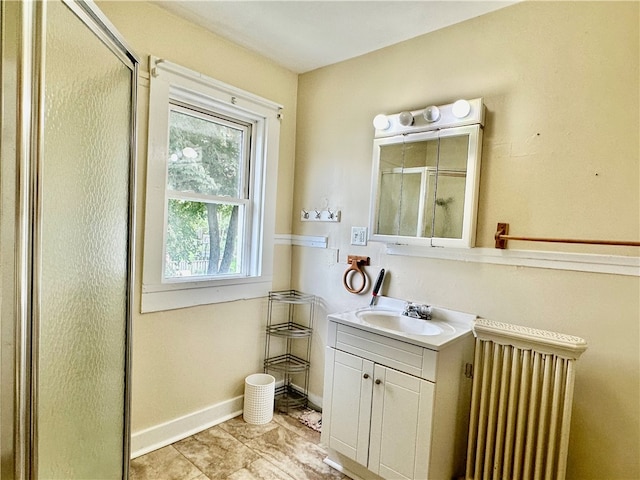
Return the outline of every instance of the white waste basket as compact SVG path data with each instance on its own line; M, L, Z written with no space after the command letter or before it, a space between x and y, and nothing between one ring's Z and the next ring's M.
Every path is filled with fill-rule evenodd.
M275 386L275 379L272 375L266 374L253 374L245 378L244 404L243 415L245 422L258 425L265 424L271 421L273 417Z

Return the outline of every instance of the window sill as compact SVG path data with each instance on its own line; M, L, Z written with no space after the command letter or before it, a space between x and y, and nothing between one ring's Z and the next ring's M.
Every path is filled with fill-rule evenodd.
M213 285L209 284L194 288L191 281L188 288L185 284L178 283L159 285L143 285L141 308L141 313L147 313L185 308L196 306L228 302L258 298L267 296L272 287L272 278L262 278L249 280L245 279L241 282L230 284L221 284Z

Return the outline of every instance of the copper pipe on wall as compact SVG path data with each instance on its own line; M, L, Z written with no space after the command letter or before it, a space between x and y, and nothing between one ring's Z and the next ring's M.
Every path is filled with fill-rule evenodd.
M564 238L532 237L508 235L509 225L508 223L498 223L495 238L495 248L506 249L508 240L542 242L560 243L583 244L608 245L619 246L633 246L640 247L640 242L630 241L596 240L570 239Z

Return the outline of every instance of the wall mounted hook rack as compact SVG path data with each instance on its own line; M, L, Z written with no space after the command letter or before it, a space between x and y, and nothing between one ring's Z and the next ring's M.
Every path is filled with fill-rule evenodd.
M321 209L310 208L312 209L301 209L300 219L301 221L322 222L340 222L341 211L328 208L320 210Z

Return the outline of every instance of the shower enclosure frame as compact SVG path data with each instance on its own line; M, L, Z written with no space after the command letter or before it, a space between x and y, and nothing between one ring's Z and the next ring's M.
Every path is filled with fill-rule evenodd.
M2 266L12 271L2 274L0 296L2 307L2 366L3 384L0 400L1 418L13 417L13 423L3 422L0 432L2 460L0 475L22 480L37 478L38 413L38 344L40 304L39 235L42 220L38 196L44 132L44 52L47 2L25 0L18 2L1 2L0 15L2 26L2 60L0 67L3 89L0 99L0 123L2 127L2 141L0 147L2 162L0 190L2 194L0 205L3 211L1 221ZM122 479L128 478L130 450L131 355L131 321L133 314L135 266L135 232L137 121L136 113L139 59L108 20L91 1L60 0L131 72L131 90L130 105L127 264L124 327L124 386ZM14 249L6 247L13 240Z

